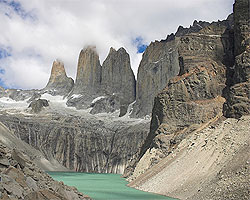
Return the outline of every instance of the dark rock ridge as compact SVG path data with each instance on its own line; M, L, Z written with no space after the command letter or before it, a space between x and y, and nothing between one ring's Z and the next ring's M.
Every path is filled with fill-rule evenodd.
M49 115L34 115L25 117L17 115L16 116L4 114L0 115L0 121L12 130L16 136L42 152L46 157L48 159L54 158L55 159L69 169L77 171L86 172L113 173L118 173L122 174L132 156L137 152L147 135L149 127L149 122L130 122L100 120L93 118L88 118L84 116L67 116L53 113Z
M249 0L236 0L234 6L234 50L235 60L234 65L232 69L227 69L232 72L227 74L229 74L228 88L226 88L224 94L227 100L224 106L223 112L226 117L240 118L242 115L246 115L250 114L250 53L250 30L249 26L250 22L249 13L250 13L249 8Z
M73 79L68 77L66 74L64 66L64 64L60 61L57 60L53 62L52 70L51 71L51 75L48 82L46 88L45 86L44 90L47 91L53 95L64 95L69 93L72 89L74 85L74 83Z
M13 100L18 101L22 101L32 97L34 95L40 92L39 90L34 90L36 89L31 90L27 90L13 89L7 89L1 88L0 98L1 97L8 97Z
M115 112L115 111L120 109L120 98L116 95L109 95L111 96L104 97L104 96L99 99L98 99L91 104L92 110L90 112L91 114L106 113L111 113ZM126 114L127 113L123 113L119 112L122 114Z
M209 152L208 145L214 145L215 149L207 159L200 162L195 159L193 163L200 164L204 166L213 159L216 159L214 163L209 166L207 173L202 170L201 176L210 177L202 183L204 184L203 189L187 189L177 190L178 186L168 191L161 189L157 189L157 184L149 190L163 194L170 193L175 193L177 197L186 192L196 194L189 199L223 199L227 198L238 199L240 195L243 199L247 199L249 179L245 172L249 168L245 166L249 164L245 156L247 146L249 146L249 137L245 134L245 130L239 125L234 124L227 128L230 120L236 123L233 119L227 120L222 116L240 118L237 123L240 121L245 123L244 127L248 130L247 124L250 118L241 117L244 115L249 115L249 65L250 61L249 56L249 0L236 0L234 7L234 16L230 15L226 21L214 23L205 26L196 33L186 34L184 29L184 35L180 37L174 35L166 41L161 41L167 43L179 41L180 48L178 52L179 56L180 71L178 76L171 78L167 83L166 87L155 97L149 134L139 153L131 160L130 164L125 171L124 176L139 183L138 188L146 181L153 182L159 174L163 175L163 169L167 167L171 171L164 171L168 176L164 175L167 181L170 174L174 173L171 167L175 168L173 163L175 162L177 167L184 165L190 166L192 162L184 159L185 155L189 156L191 152L197 145ZM218 152L231 157L223 164L217 161L219 157L223 158L225 157L216 155L216 150L225 144L229 146L227 150ZM219 173L215 170L216 177L211 175L212 166L223 166ZM231 139L235 141L216 143L216 139L221 139L223 134L227 135L226 140ZM206 138L197 143L197 140L204 132L205 136L214 137L214 140L210 141ZM181 186L185 184L184 182L189 179L196 167L193 171L187 169L189 175L182 181ZM195 156L203 159L201 152L190 156L190 160ZM205 132L209 129L214 130L217 124L222 127L215 131ZM180 150L181 146L185 142L189 144L184 148ZM235 191L240 191L239 196L235 195ZM235 134L240 145L236 144ZM234 174L235 171L241 171L241 173ZM237 156L238 162L233 161ZM188 187L194 184L189 182ZM234 148L238 150L230 152ZM149 187L147 182L145 188ZM244 174L239 177L238 174ZM191 181L197 181L197 178ZM227 136L232 133L231 137ZM218 131L218 135L214 134ZM222 178L226 176L230 178ZM192 141L190 137L194 138Z
M165 40L152 42L144 53L138 71L137 79L136 100L132 116L141 117L150 114L152 110L154 97L165 87L170 79L178 75L182 75L189 72L192 68L211 63L222 66L226 63L225 58L229 58L232 54L232 49L230 41L231 36L227 32L232 23L232 17L230 16L227 20L212 23L200 22L199 23L195 21L193 27L192 25L189 29L179 28L176 34L170 40L169 38Z
M159 91L152 90L151 93L158 94L154 99L154 104L152 112L152 116L149 135L136 158L131 162L131 166L128 167L125 174L126 177L131 173L139 160L151 160L136 172L142 173L157 163L163 158L172 152L172 148L174 148L190 133L212 120L222 115L222 108L225 100L222 96L226 81L226 63L225 58L231 58L233 49L231 45L232 38L229 30L232 24L230 16L226 21L212 23L199 30L199 32L194 32L190 34L185 34L172 40L168 41L155 42L154 45L159 46L170 46L174 45L176 49L176 58L178 61L175 65L171 64L167 66L161 66L163 68L176 66L174 67L180 70L174 75L168 79L164 79L166 83L163 90ZM146 75L142 82L138 78L137 87L144 84L149 85L145 80L150 75ZM144 100L148 94L142 100L138 99L137 103L144 102L138 112L139 116L143 110L143 105L146 104ZM148 73L148 70L143 70L143 58L140 66L143 73ZM160 80L164 74L161 73ZM140 88L140 93L144 90ZM142 72L139 70L138 75ZM150 92L150 88L147 92L146 93Z
M135 78L133 72L131 68L129 55L124 48L120 48L117 52L114 48L110 48L110 51L102 66L102 90L104 90L107 94L111 95L115 94L115 95L119 96L121 106L122 105L128 105L134 101L135 99L135 91L136 83Z

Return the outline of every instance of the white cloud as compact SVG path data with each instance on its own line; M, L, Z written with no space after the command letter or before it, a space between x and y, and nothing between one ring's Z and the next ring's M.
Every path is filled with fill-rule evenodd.
M0 59L0 67L5 70L5 74L0 77L8 86L26 88L41 88L45 86L49 77L52 61L58 58L64 61L66 69L69 75L75 78L78 55L80 51L85 45L92 44L96 45L99 52L101 61L105 59L110 47L120 48L122 45L129 52L134 72L136 72L142 55L136 54L137 50L131 41L140 35L146 43L156 40L164 39L166 35L176 31L179 25L188 26L196 19L209 21L225 19L232 10L233 0L154 0L60 0L25 0L19 1L23 12L16 12L9 6L1 0L0 1L0 22L1 26L0 39L0 46L11 47L11 57L4 58ZM10 16L5 16L7 12Z

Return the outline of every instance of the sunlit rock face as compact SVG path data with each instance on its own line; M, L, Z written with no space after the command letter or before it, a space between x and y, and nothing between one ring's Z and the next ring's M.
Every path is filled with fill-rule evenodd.
M64 64L60 61L57 60L53 62L52 70L51 71L51 75L47 84L44 90L47 91L53 95L67 95L72 89L74 85L74 83L73 79L68 77L66 74L64 66Z
M101 74L102 68L100 64L98 52L97 54L96 49L94 46L89 46L81 50L78 61L77 72L75 84L74 89L74 93L80 93L78 94L85 93L94 93L98 92L99 89L100 91L101 81Z

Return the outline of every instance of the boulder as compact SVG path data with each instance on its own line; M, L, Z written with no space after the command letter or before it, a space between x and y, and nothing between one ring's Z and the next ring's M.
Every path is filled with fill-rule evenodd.
M111 95L113 96L109 96L101 98L91 104L92 110L90 112L91 114L106 113L111 113L115 112L115 111L120 109L120 98L115 95Z
M37 99L39 100L34 100L30 103L28 107L32 109L31 111L34 113L38 113L41 112L44 107L48 107L49 105L48 100L44 99Z

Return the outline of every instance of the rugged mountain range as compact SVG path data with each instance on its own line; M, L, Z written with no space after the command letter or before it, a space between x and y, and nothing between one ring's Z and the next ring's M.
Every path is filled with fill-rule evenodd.
M249 89L250 44L249 29L249 0L236 0L233 13L226 20L210 23L202 21L194 21L192 26L185 28L180 26L175 34L169 34L165 40L152 42L143 54L139 67L136 81L130 65L129 55L123 47L117 50L112 48L102 65L95 47L87 46L80 52L75 82L67 76L62 61L54 61L48 84L43 90L24 90L6 89L0 88L0 121L13 133L20 139L40 151L40 155L50 163L57 162L71 170L86 172L121 173L131 181L130 185L144 190L185 199L221 199L230 197L230 199L247 199L248 193L247 187L249 183L248 166L249 151L249 119L250 110ZM164 184L171 180L173 184ZM232 161L237 158L237 165ZM151 116L150 122L146 115ZM225 119L230 117L238 119ZM236 140L233 135L238 135Z
M250 139L248 134L250 130L248 117L241 117L250 113L249 86L250 62L249 57L250 53L249 44L250 38L249 21L249 1L243 0L236 0L234 7L234 14L224 21L208 25L197 32L193 31L190 35L186 30L181 36L171 36L167 43L176 40L183 41L182 51L184 56L180 59L184 66L178 75L169 80L165 88L155 97L149 134L138 154L131 162L124 175L128 177L133 182L129 185L148 191L155 192L185 199L247 199L249 195L247 188L249 181L249 162L250 150L249 145ZM240 118L242 125L225 121L223 115L227 117ZM196 140L204 133L207 138ZM168 180L172 183L164 186ZM185 156L189 158L182 163ZM229 178L223 180L223 176ZM214 130L209 131L206 127ZM233 162L237 157L238 161ZM231 128L227 124L232 124Z

